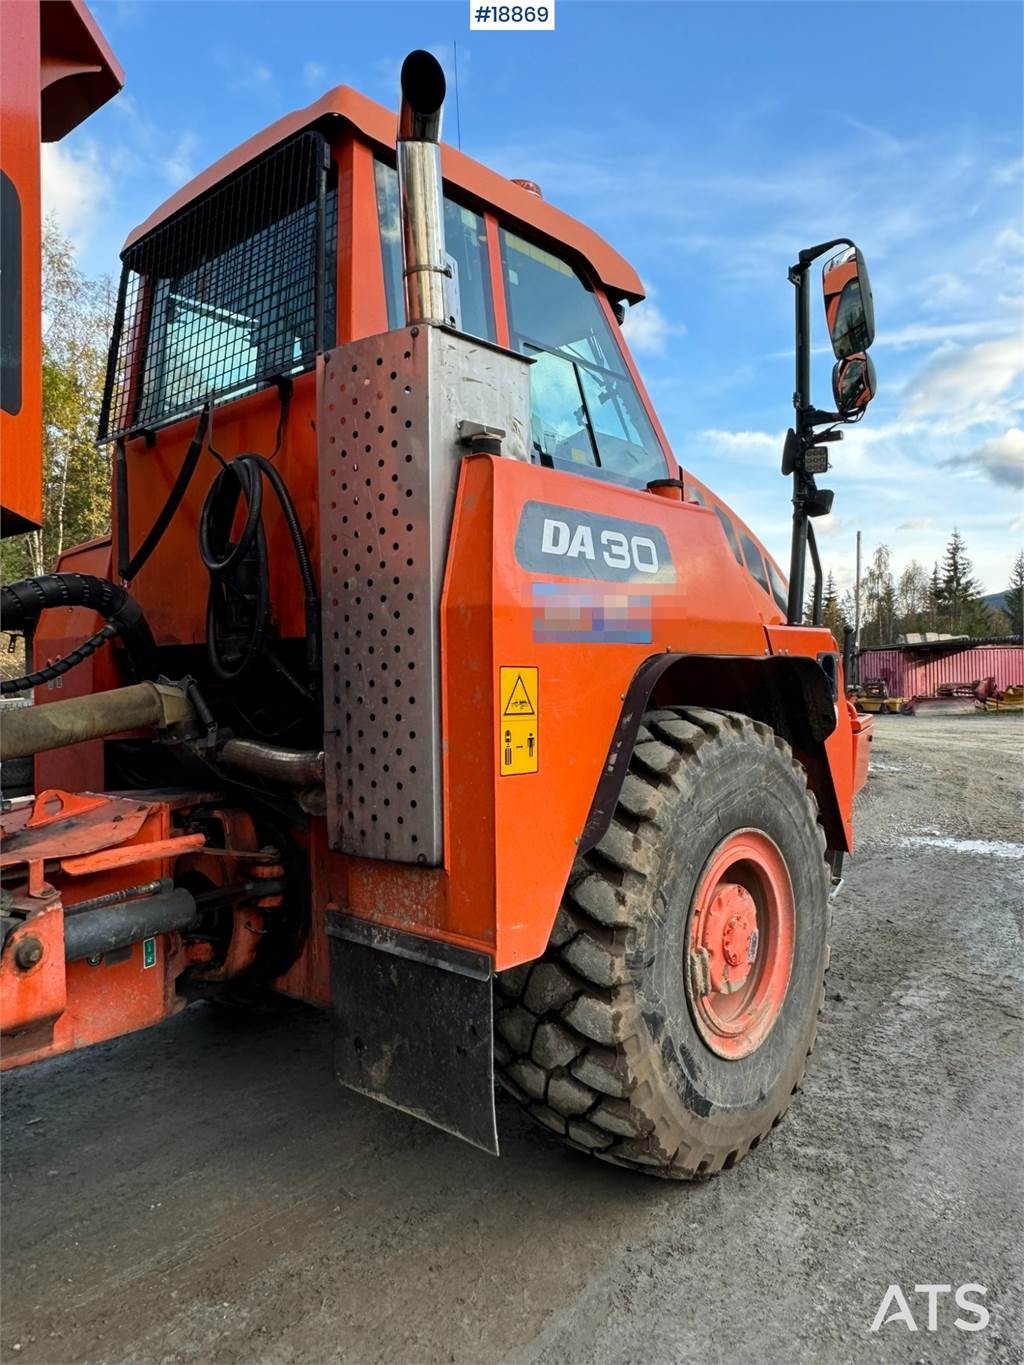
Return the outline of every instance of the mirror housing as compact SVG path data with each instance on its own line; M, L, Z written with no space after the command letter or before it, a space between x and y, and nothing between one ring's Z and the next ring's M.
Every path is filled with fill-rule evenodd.
M839 414L845 418L863 411L878 391L875 368L872 360L866 353L860 352L838 360L833 367L832 382L834 403Z
M875 333L872 292L866 264L858 247L848 246L826 261L822 270L822 282L826 319L834 354L841 361L867 350L873 342Z
M834 490L822 488L814 488L806 499L805 508L807 516L812 517L827 515L831 512L834 499Z

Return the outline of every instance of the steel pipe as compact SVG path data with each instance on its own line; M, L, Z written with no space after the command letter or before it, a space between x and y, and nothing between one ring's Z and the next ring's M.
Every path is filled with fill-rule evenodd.
M230 739L218 751L217 758L227 764L265 779L299 787L322 785L324 780L324 751L290 749L245 739Z
M401 74L402 99L399 117L397 160L401 214L404 293L407 324L449 322L445 286L449 275L445 249L439 136L446 85L442 67L430 53L418 49L406 57Z

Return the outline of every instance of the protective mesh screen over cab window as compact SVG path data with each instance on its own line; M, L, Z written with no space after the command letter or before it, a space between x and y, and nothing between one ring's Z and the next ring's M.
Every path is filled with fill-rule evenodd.
M307 132L295 137L168 220L126 250L99 431L100 441L134 430L153 427L195 410L208 400L238 394L280 376L293 376L313 366L317 351L333 343L335 304L336 193L328 184L331 163L327 144L319 133Z

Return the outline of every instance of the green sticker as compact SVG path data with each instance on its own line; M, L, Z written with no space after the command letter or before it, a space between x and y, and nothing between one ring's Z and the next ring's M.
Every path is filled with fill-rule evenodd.
M143 940L143 964L144 968L150 968L156 965L157 957L157 944L155 936Z

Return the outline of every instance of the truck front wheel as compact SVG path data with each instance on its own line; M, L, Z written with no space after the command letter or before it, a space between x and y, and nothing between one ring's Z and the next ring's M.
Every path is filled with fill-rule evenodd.
M689 708L656 710L645 715L612 824L598 846L577 860L544 957L498 975L495 1049L498 1078L535 1118L574 1145L600 1158L673 1179L713 1174L745 1157L781 1119L801 1081L814 1042L828 957L829 883L816 802L788 746L766 726L734 713Z

